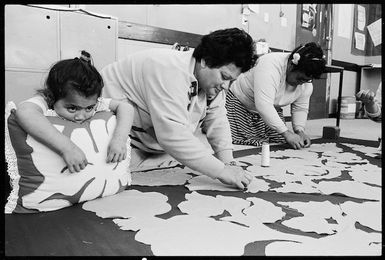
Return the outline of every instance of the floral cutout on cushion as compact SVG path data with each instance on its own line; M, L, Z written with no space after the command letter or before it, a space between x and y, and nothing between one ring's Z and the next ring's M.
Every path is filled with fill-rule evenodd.
M7 105L6 118L5 150L12 190L5 208L5 213L30 213L55 210L70 206L74 204L119 193L131 184L131 175L129 170L130 154L130 140L127 141L127 158L119 163L106 163L107 148L116 124L116 116L111 112L98 112L89 120L81 124L76 123L57 117L47 116L48 120L61 132L72 140L86 155L89 165L80 172L70 173L62 157L26 133L17 123L15 117L15 107L13 103Z

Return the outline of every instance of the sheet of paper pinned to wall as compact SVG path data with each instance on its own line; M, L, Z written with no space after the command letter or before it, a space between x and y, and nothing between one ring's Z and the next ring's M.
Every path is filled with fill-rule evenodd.
M269 13L265 12L264 15L264 22L267 23L269 22Z
M355 32L355 48L359 50L364 50L365 48L365 35L361 33L357 32Z
M368 30L374 45L375 46L379 46L377 45L382 44L382 31L381 29L382 19L378 19L378 20L374 22L367 26L367 28Z
M283 27L287 27L287 18L285 17L281 17L280 20L282 28Z
M352 9L353 5L351 4L341 4L336 6L338 6L338 12L337 29L338 27L337 36L345 38L350 39L351 35L352 23Z
M359 30L363 31L366 25L366 10L363 6L359 5L357 7L357 26Z

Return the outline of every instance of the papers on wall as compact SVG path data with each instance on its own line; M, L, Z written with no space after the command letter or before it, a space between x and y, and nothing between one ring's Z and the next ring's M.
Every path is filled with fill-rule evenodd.
M357 32L355 32L355 48L360 50L364 50L365 48L365 35L361 33Z
M378 19L378 20L374 22L367 26L368 32L369 30L369 35L370 35L373 42L374 46L376 46L380 44L382 44L382 31L381 29L382 19Z
M283 27L287 27L287 18L285 17L281 17L280 20L282 28Z
M366 11L364 7L360 5L358 5L357 8L357 26L359 30L363 31L366 25Z

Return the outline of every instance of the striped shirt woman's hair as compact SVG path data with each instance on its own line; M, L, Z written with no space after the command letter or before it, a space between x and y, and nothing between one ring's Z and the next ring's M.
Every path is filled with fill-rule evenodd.
M319 45L314 42L310 42L306 44L299 46L293 50L289 57L289 61L294 65L294 71L300 71L304 72L306 76L318 79L324 71L326 63L325 57L322 49Z

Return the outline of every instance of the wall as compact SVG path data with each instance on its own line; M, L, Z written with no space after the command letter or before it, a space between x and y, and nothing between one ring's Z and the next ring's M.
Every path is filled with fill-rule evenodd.
M214 30L232 27L242 28L249 33L255 39L265 38L272 48L291 50L295 47L295 36L296 4L264 4L252 5L254 10L259 12L251 11L246 24L242 24L242 12L243 8L249 5L235 4L222 5L220 4L211 4L209 5L84 5L87 11L108 14L116 17L120 20L125 21L181 31L199 34L206 34ZM282 26L281 19L279 15L281 10L284 14L283 18L287 21L286 26ZM265 13L270 17L267 23L264 19ZM288 39L284 41L281 39Z
M221 5L217 4L213 5L130 5L85 5L82 7L91 12L107 14L116 17L118 20L123 21L158 27L203 35L215 30L232 27L237 27L242 28L241 12L242 8L242 4L228 5ZM171 45L154 43L139 41L122 39L118 39L118 48L117 46L118 59L122 58L127 55L136 51L154 47L165 48L171 48Z
M354 15L353 10L354 12L353 4L333 4L334 10L334 16L333 23L334 27L333 36L333 46L332 44L333 52L333 59L342 61L349 62L361 65L372 63L381 63L381 56L359 56L351 54L352 38L353 21ZM348 38L341 36L340 32L346 30L349 36ZM341 19L349 23L340 23L339 20L341 15L345 18ZM348 29L346 29L347 25L350 25ZM344 28L339 28L339 26L344 26ZM351 21L346 21L348 19Z
M242 27L241 16L242 4L223 5L219 4L203 5L189 5L185 4L181 5L132 5L85 5L86 11L99 12L109 14L118 18L119 20L142 24L192 33L201 34L206 34L214 30L232 27Z
M201 34L206 34L213 30L234 27L242 28L250 34L256 40L264 38L272 48L286 50L291 50L295 48L296 4L262 4L244 5L240 4L226 5L214 4L216 5L85 5L86 11L99 12L111 15L117 17L119 20L159 27L192 33ZM145 49L150 47L171 48L169 45L118 39L118 57L122 57L136 51ZM242 16L243 10L246 6L249 12L247 16ZM289 117L290 113L285 107L284 115ZM281 11L283 15L282 19L280 16ZM268 20L264 19L268 15ZM245 23L243 18L246 18Z
M77 5L89 12L111 16L121 20L135 23L198 34L206 34L217 29L233 27L245 28L255 40L265 38L272 48L290 51L295 47L296 4L262 4L244 5L240 4L176 5L129 5ZM333 4L333 24L332 59L361 65L371 63L381 63L381 56L369 57L352 55L350 51L351 37L347 38L341 37L338 32L340 14L350 16L351 22L353 18L353 8L345 8L354 4L345 5ZM47 37L47 34L56 33L55 29L45 29L38 23L33 24L30 30L27 22L26 26L21 24L27 20L25 15L19 15L17 24L21 26L11 27L5 26L6 40L11 38L13 33L7 34L7 31L20 31L21 35L31 37L26 42L39 38L40 33ZM152 47L170 48L170 45L117 39L116 60L132 52ZM15 63L19 58L24 61L26 57L19 57L21 53L28 53L27 58L39 52L38 58L45 57L53 45L60 48L59 44L40 40L40 48L33 51L28 43L23 50L19 49L17 55L13 55ZM362 71L362 88L375 88L381 78L381 69ZM344 72L343 96L355 94L356 78L356 73L349 71ZM333 102L337 98L338 92L339 78L338 74L331 74L330 103L329 112L334 113ZM6 73L6 85L12 84L14 80L19 80L16 71ZM242 11L245 6L250 10L247 19L248 23L243 23ZM55 55L49 55L52 61L62 56L55 51ZM72 32L66 42L70 43L76 39ZM33 78L40 77L34 70L29 76ZM6 70L7 68L7 53L10 53L8 48L6 52ZM93 38L92 42L97 45L99 41ZM6 43L7 48L14 46ZM47 48L41 46L50 43ZM39 59L33 59L38 65ZM38 73L44 72L40 69Z
M283 50L290 51L295 48L296 11L296 4L255 4L251 6L254 6L257 12L252 12L249 16L248 31L251 36L256 40L263 38L269 43L270 47ZM282 12L282 17L280 17L280 12Z
M116 60L117 30L117 19L107 19L89 15L55 6L50 6L50 9L38 7L34 7L22 5L5 5L5 42L4 46L5 54L5 100L17 103L32 96L35 92L35 90L43 87L46 75L50 67L59 60L64 59L78 57L81 50L86 50L91 53L96 68L100 69L104 66Z
M171 45L153 43L149 42L141 42L133 40L122 39L118 39L118 59L124 58L126 56L132 53L150 48L171 48Z
M85 5L86 11L105 13L116 17L120 20L192 33L205 34L213 30L228 27L237 27L245 29L255 40L265 38L272 48L290 51L295 47L295 30L297 11L297 4L262 4L244 5L240 4L228 5L216 5ZM353 20L353 8L347 8L339 4L334 4L333 19L334 25L332 47L332 59L361 65L369 63L381 63L381 57L354 56L350 52L351 40L338 36L338 27L339 11L344 11L342 15L348 15L345 10L350 10L350 19ZM130 41L119 39L118 53L125 55L134 51L151 47L167 48L172 46L159 44ZM342 93L343 96L351 96L355 94L357 73L345 70ZM330 74L330 91L329 114L335 113L335 104L338 96L339 74ZM368 72L364 71L362 79L362 86L376 86L379 77L371 77L377 72ZM248 7L249 13L246 17L247 23L242 24L242 11L244 7ZM286 27L282 21L280 11L286 20ZM291 114L285 108L284 116ZM268 21L264 20L268 15Z
M332 47L332 59L335 60L352 63L359 65L372 64L370 63L381 64L382 56L359 56L351 54L352 38L354 11L354 4L333 4L334 9ZM382 78L381 69L363 69L360 84L362 89L369 89L376 90L377 87ZM356 73L349 71L344 71L344 75L342 92L342 96L354 96L356 92ZM335 111L333 105L338 96L338 87L339 75L332 75L331 82L330 99L335 101L330 102L329 110L331 113ZM342 32L346 32L347 37L343 37L344 33Z

